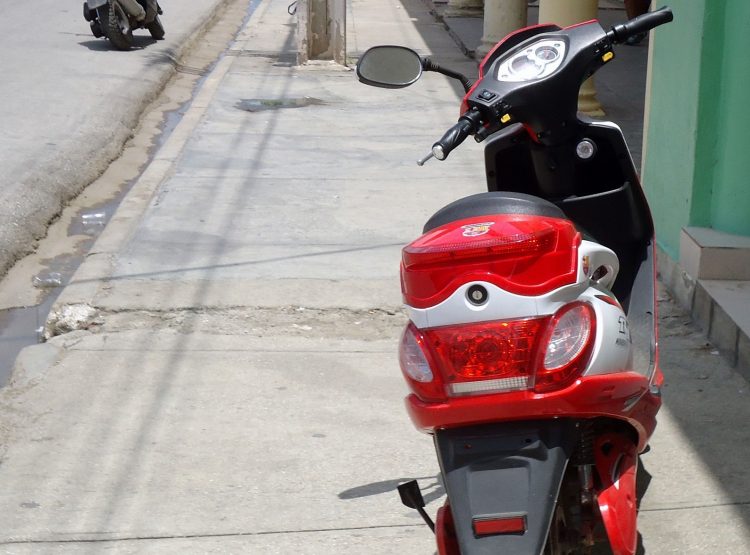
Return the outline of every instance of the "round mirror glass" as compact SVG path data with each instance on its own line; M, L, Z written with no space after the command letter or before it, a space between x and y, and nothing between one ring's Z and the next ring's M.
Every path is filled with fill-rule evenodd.
M357 65L357 75L360 81L369 85L390 88L399 88L409 86L420 78L422 71L422 63L418 54L413 50L399 46L376 46L368 50L361 56Z

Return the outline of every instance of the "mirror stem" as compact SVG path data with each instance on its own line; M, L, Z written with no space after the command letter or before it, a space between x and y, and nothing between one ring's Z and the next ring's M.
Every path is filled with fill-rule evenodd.
M443 68L426 57L422 57L421 59L423 71L431 71L440 73L449 77L460 81L466 93L470 90L474 83L471 79L460 73L452 70Z

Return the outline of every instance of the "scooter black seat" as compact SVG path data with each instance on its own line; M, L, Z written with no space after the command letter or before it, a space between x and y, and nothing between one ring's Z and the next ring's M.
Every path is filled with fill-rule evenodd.
M557 205L538 197L521 193L501 191L491 191L477 194L462 198L440 209L428 220L423 229L424 233L448 223L462 219L478 216L501 214L514 214L543 216L563 219L567 219L566 215Z

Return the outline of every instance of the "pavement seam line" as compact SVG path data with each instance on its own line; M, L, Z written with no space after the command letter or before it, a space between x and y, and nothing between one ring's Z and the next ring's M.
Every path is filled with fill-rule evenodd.
M733 502L709 504L705 504L689 505L677 507L649 508L639 509L639 513L645 513L668 512L688 510L703 509L716 508L721 507L750 506L750 501L736 501L738 502Z
M424 523L380 525L354 527L306 529L300 530L277 530L258 532L234 532L206 534L164 535L138 536L114 538L66 539L54 540L50 539L0 540L0 545L12 545L61 544L92 543L105 543L135 541L166 540L199 539L242 537L252 537L274 535L281 535L336 532L345 531L356 531L390 529L407 528L424 528Z

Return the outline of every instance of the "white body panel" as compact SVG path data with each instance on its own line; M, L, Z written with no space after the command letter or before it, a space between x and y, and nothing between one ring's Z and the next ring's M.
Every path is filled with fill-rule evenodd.
M620 306L614 306L596 297L596 295L602 295L601 291L591 288L579 300L587 301L594 307L596 318L596 339L590 361L583 375L604 374L632 369L632 344L626 316Z

